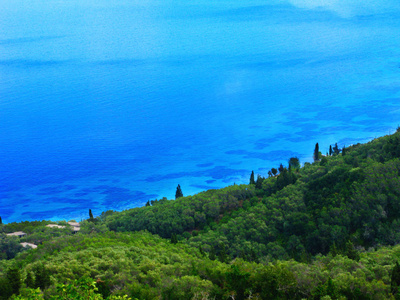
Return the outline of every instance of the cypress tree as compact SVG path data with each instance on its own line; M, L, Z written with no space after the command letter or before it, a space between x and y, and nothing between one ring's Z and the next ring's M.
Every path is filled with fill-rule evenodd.
M333 152L332 147L332 145L330 145L329 152L330 157L331 156Z
M2 225L2 219L0 215L0 225Z
M90 221L93 221L94 218L92 212L90 208L89 211L89 217Z
M178 185L176 190L175 199L182 197L183 197L183 193L181 188L179 184Z
M314 162L318 161L319 159L319 145L320 144L316 143L313 156Z
M338 155L339 154L341 150L338 146L336 142L334 148L333 146L333 151L334 155Z
M250 181L249 184L255 184L255 177L254 172L253 170L250 177Z
M176 186L175 199L179 199L177 198L183 197L183 195L182 190L180 185L178 184L177 188Z
M255 184L255 188L258 189L262 189L262 184L264 179L265 178L261 177L261 175L257 175L257 179Z

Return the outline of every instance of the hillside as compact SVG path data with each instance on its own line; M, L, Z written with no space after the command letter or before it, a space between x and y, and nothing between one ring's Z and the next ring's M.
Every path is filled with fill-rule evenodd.
M13 294L21 294L22 299L49 299L58 295L59 299L99 299L126 296L139 299L368 299L388 299L400 296L397 287L400 283L400 268L396 263L400 257L400 185L400 131L392 135L379 138L365 144L359 144L341 149L334 146L331 155L318 155L318 159L301 167L296 158L288 158L288 164L279 166L265 177L258 176L248 185L236 185L174 200L163 199L149 202L148 206L119 212L109 211L83 222L79 233L73 234L70 230L45 227L49 222L26 222L1 225L2 232L25 231L27 236L20 238L1 236L0 250L3 258L0 262L0 298L7 299ZM39 245L37 249L25 250L18 242L31 242Z
M319 161L312 164L306 162L303 168L289 168L281 166L279 175L266 178L259 178L257 184L232 186L219 190L210 190L191 197L185 197L172 201L159 201L148 207L137 208L114 214L110 212L103 215L107 226L114 231L131 231L146 230L169 239L173 233L186 242L197 247L202 246L205 251L210 252L213 247L218 254L224 248L230 259L240 256L251 255L262 261L293 258L298 259L303 255L327 254L332 248L340 251L345 249L347 243L351 242L356 247L366 249L380 245L393 245L400 242L400 237L398 232L400 217L400 132L393 135L380 138L363 145L359 144L346 148L344 152L337 155L325 156Z

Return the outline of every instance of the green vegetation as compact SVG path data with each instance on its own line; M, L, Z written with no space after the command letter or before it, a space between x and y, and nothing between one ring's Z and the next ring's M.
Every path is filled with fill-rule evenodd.
M117 299L127 297L135 299L400 299L400 190L400 132L367 143L340 148L337 144L330 146L328 156L322 156L317 143L313 153L314 163L305 163L302 168L298 157L288 158L287 167L282 164L268 172L268 177L251 173L249 185L235 185L217 190L210 190L184 198L178 184L176 200L161 199L147 202L146 206L120 212L108 211L95 218L89 209L90 218L82 223L80 232L73 234L70 228L47 228L48 221L14 223L0 225L0 299ZM13 231L24 231L28 235L21 238L5 236ZM38 245L38 249L26 249L19 242L30 242Z
M179 184L178 185L176 190L175 199L182 197L183 197L183 193L181 188Z

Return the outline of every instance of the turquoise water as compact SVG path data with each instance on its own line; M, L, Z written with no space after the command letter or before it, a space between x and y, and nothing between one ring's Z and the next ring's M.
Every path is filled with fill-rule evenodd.
M332 1L328 6L322 0L262 1L158 1L92 0L49 1L0 0L0 215L5 222L42 219L86 219L90 207L95 215L107 209L119 210L143 205L148 199L172 198L179 183L185 195L238 183L247 183L252 170L265 176L269 169L287 161L292 156L298 156L302 162L310 161L316 141L324 153L330 144L349 145L393 132L400 122L400 5L393 1Z

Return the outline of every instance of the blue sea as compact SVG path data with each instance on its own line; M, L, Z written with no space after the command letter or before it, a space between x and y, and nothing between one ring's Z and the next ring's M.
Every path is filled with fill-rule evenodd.
M4 222L49 219L54 220L87 218L89 208L97 215L106 210L121 210L144 205L147 200L174 198L176 188L179 183L185 196L205 190L248 182L251 171L266 176L269 169L286 163L290 157L298 156L302 163L312 160L313 147L318 142L323 153L336 142L341 146L364 142L395 131L400 121L400 2L392 0L279 0L216 1L140 0L0 0L0 215Z

